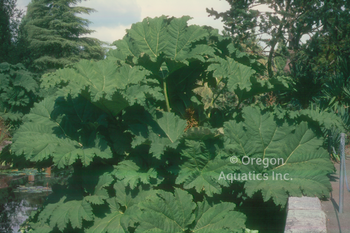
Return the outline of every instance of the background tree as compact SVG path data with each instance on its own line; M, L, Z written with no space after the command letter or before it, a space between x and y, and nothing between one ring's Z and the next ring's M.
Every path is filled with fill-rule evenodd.
M207 11L210 15L221 19L225 24L225 29L233 38L234 44L245 44L249 47L252 48L252 40L264 34L270 35L271 39L260 39L261 42L265 42L269 48L267 52L268 60L267 67L270 78L273 74L273 61L276 56L287 56L284 54L276 54L276 46L280 43L287 45L287 55L292 56L300 49L300 41L303 35L307 35L318 29L320 20L318 15L318 11L321 7L321 2L313 0L309 1L275 0L227 0L231 7L228 11L219 13L212 9ZM256 6L265 5L274 11L272 12L263 12L255 9ZM295 63L291 58L291 64Z
M264 42L266 46L263 51L265 58L269 78L281 75L287 75L291 77L293 82L293 88L289 90L278 90L261 97L267 106L273 105L283 105L285 109L292 110L308 109L306 110L335 113L342 118L343 129L333 127L329 128L323 127L324 137L332 135L335 139L340 132L350 131L349 107L350 103L350 63L349 59L350 51L349 41L350 35L350 5L349 1L343 0L338 1L332 0L325 1L283 0L227 0L231 7L226 11L220 13L212 9L207 11L210 15L221 19L225 24L225 34L231 35L233 42L242 50L262 54L254 48L253 41ZM257 10L258 5L268 6L272 11L264 12ZM269 35L271 39L261 39L262 34ZM334 140L333 145L339 144ZM306 41L305 35L309 37Z
M24 12L16 8L17 0L1 0L0 3L0 63L5 61L13 63L16 62L16 56L15 51L18 33L18 28L20 20Z
M75 6L80 0L33 0L28 6L27 13L22 22L21 27L21 43L23 50L22 57L27 59L26 62L32 70L39 72L49 72L80 60L81 59L94 59L98 60L104 58L104 50L101 46L103 43L97 39L86 37L84 35L92 34L93 30L88 29L89 21L77 16L79 14L88 14L95 11L93 9L85 7Z
M245 51L249 50L258 53L252 42L257 40L266 44L264 51L267 62L267 68L269 77L282 74L291 76L296 84L293 93L279 93L283 100L277 102L292 103L293 108L308 108L315 99L323 98L325 85L334 86L335 78L339 81L341 72L343 83L346 83L350 73L347 70L350 50L348 45L349 37L349 2L344 0L338 1L306 1L300 0L296 1L286 0L227 0L231 7L225 12L220 13L212 9L207 11L210 15L221 19L225 24L225 31L232 36L233 42L237 45L246 44L240 48ZM260 5L266 5L273 11L263 12L256 9ZM339 99L343 99L346 90L337 94ZM268 39L261 39L263 34L272 36ZM307 41L301 41L304 36L310 37Z

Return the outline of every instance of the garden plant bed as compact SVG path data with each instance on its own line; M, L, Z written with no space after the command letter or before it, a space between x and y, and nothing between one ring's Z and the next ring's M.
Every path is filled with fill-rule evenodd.
M349 192L344 197L344 213L337 213L337 179L339 172L337 141L340 132L350 133L350 46L348 34L350 13L346 1L234 1L226 0L231 8L221 13L207 9L208 14L225 22L224 33L211 27L191 24L191 16L174 17L162 15L133 23L124 36L111 44L114 48L104 49L102 41L84 36L92 32L86 27L90 22L77 16L81 13L90 13L93 9L75 5L81 1L65 0L32 0L19 27L20 11L14 11L16 0L5 0L0 3L0 12L7 13L0 19L0 31L10 48L3 47L4 55L0 54L0 215L0 231L18 230L20 223L22 233L114 233L180 233L281 233L302 232L349 231ZM265 12L252 9L266 4L276 12ZM268 34L273 38L261 39L262 34ZM310 37L305 43L301 40L306 34Z

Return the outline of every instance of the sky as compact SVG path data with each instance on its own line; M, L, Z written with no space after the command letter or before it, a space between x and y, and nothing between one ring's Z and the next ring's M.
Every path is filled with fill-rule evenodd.
M94 8L97 12L92 13L89 15L82 15L82 17L91 21L89 28L96 31L88 36L93 37L105 42L109 43L122 38L126 34L125 30L130 28L133 23L136 23L147 17L157 17L164 15L179 17L184 15L188 15L193 18L188 23L190 24L207 25L217 29L221 32L223 29L223 24L220 19L216 20L212 17L208 17L209 14L206 12L206 8L213 8L220 13L229 9L229 4L224 0L85 0L77 5L80 6ZM17 7L26 10L26 6L30 3L30 0L17 0Z

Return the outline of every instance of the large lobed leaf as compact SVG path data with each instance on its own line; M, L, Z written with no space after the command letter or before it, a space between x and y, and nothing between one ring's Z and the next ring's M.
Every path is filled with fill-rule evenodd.
M228 89L233 91L239 89L249 91L251 88L251 78L255 71L251 68L235 61L234 59L230 58L225 59L218 57L208 60L212 62L217 62L212 64L208 67L208 71L214 71L213 76L221 80L222 78L227 79L227 83Z
M159 196L154 195L147 198L147 201L141 202L139 206L144 211L140 217L140 226L138 227L136 232L151 232L157 229L163 230L160 232L184 232L189 224L190 224L194 221L195 217L192 213L196 206L196 205L192 200L192 196L188 193L179 189L175 189L175 194L169 193L170 192L159 191Z
M66 138L59 138L54 134L54 130L59 124L52 119L50 114L54 108L54 98L48 98L38 104L35 104L35 106L27 116L26 114L26 121L15 134L13 139L14 141L12 148L13 152L18 156L24 154L28 160L39 161L47 159L55 153L64 153L76 149L79 145L78 143Z
M139 210L138 204L149 196L154 194L157 192L150 190L142 190L142 188L136 188L134 191L128 188L121 182L117 182L114 186L116 193L115 197L108 199L107 200L110 209L110 213L103 218L96 218L93 226L86 231L88 233L106 233L104 232L113 233L117 232L120 233L129 233L129 227L134 227L134 225L137 221L137 217L140 213L140 208Z
M159 191L157 195L148 196L147 199L139 204L142 211L142 213L139 217L140 225L137 227L136 232L159 232L163 233L192 232L222 232L226 233L233 232L241 232L245 225L244 223L246 219L243 213L234 211L235 205L231 203L210 204L205 200L196 204L192 200L192 196L188 193L180 189L175 189L174 194L167 192Z
M113 61L109 60L105 60L97 62L82 60L71 68L62 69L57 71L53 74L48 76L43 80L42 87L45 88L51 87L55 85L61 85L61 88L57 91L57 95L66 97L70 96L75 97L82 95L92 103L106 112L116 116L120 111L137 102L138 103L144 104L146 98L148 98L146 94L147 93L156 99L164 99L163 95L159 93L160 89L151 87L148 83L152 84L156 81L145 78L151 73L149 71L137 66L132 67L126 64L119 66Z
M225 59L219 57L215 57L208 60L213 63L208 66L208 71L213 71L213 76L219 80L223 80L227 85L228 90L233 91L238 97L241 102L244 100L259 94L265 93L276 90L285 90L290 88L290 80L286 77L280 76L265 80L260 79L255 75L256 71L250 67L242 64L238 62L232 58L228 57Z
M251 196L256 192L261 191L264 199L266 201L272 198L277 205L285 205L287 200L288 195L299 196L303 195L323 197L328 196L331 189L330 183L327 174L333 171L334 167L329 158L328 154L322 147L323 139L305 122L295 125L289 125L286 123L277 123L272 113L262 111L255 107L246 107L243 111L244 121L239 123L233 121L225 122L224 127L225 134L228 138L226 146L232 149L233 155L237 156L241 162L240 168L241 174L236 174L235 178L240 181L245 181L245 186L247 194ZM266 174L264 179L262 175L257 176L259 174ZM245 156L245 160L240 160ZM258 162L257 163L257 159L262 159Z
M193 43L208 36L208 31L202 27L196 25L188 26L187 21L191 19L189 16L184 16L180 18L174 18L168 19L165 15L160 17L152 18L146 18L141 22L132 25L131 29L127 30L127 34L124 38L113 43L117 47L117 51L110 52L110 55L122 60L126 59L129 56L133 57L133 61L137 63L139 58L142 58L146 53L151 61L158 63L156 70L158 71L162 62L156 62L162 55L165 58L180 62L185 64L189 64L187 60L193 58L203 60L203 55L213 54L214 49L206 45L193 46Z
M173 143L178 140L183 133L186 126L186 121L181 119L173 114L165 112L161 118L157 119L157 122L160 127L164 132L171 143Z
M105 187L108 187L114 180L114 178L108 173L104 173L104 174L100 176L97 184L94 188L94 191L92 195L88 196L85 197L85 200L93 204L98 204L96 205L104 204L104 200L108 199L109 197L109 195Z
M222 151L216 151L215 154L210 152L206 147L204 143L200 141L186 140L186 149L182 150L181 155L186 162L180 166L180 170L177 178L176 179L176 184L184 184L184 189L189 189L194 187L197 192L199 193L203 192L209 196L213 196L213 194L221 194L222 190L222 186L228 186L230 183L225 180L217 180L221 172L225 172L226 173L234 171L238 167L228 162L228 155Z
M13 65L5 62L0 64L0 116L3 120L7 121L11 121L11 124L17 127L22 120L23 115L28 113L33 104L38 100L39 96L39 87L38 83L37 75L28 71L23 65L19 63L15 65Z
M125 186L131 186L129 187L133 189L136 187L141 183L146 184L151 184L151 179L154 179L159 181L157 183L161 180L158 180L158 174L157 170L154 168L149 168L148 170L144 168L142 169L134 162L130 160L125 160L121 162L116 166L115 165L115 170L113 173L116 178L122 181Z
M167 112L163 112L161 116L154 119L150 116L146 117L142 115L139 116L138 119L143 124L136 124L130 125L130 130L135 137L132 143L133 147L135 147L141 144L146 142L150 144L150 152L155 157L159 159L164 153L167 148L177 148L180 142L180 138L183 136L187 123L186 121L177 116L173 113Z
M88 221L92 221L94 215L92 211L92 206L84 200L75 200L67 201L65 196L60 199L59 202L52 204L48 204L44 209L39 215L38 218L41 223L40 226L45 228L45 225L48 224L52 229L57 226L58 229L62 232L66 228L69 223L71 224L73 228L77 228L81 229L83 220Z
M180 189L175 189L174 193L157 190L149 190L139 187L133 190L130 189L121 182L117 182L114 186L116 192L116 196L107 200L111 213L109 213L103 218L96 218L93 226L85 231L89 233L112 233L116 232L125 233L129 232L130 228L136 228L135 232L160 232L165 233L174 232L221 232L225 233L234 232L241 232L245 227L246 217L242 213L235 211L235 205L231 203L212 204L205 200L196 204L190 194Z
M198 203L198 206L195 212L196 217L195 222L196 222L195 226L192 231L197 233L216 232L230 233L235 232L241 232L241 229L245 228L246 216L238 211L234 211L236 205L232 203L222 203L214 205L209 203L205 200L202 202Z
M130 36L134 41L133 46L137 47L139 53L143 52L150 56L151 60L155 61L160 54L166 47L167 43L166 30L166 26L165 17L163 16L159 18L146 18L140 23L133 24L131 28L127 31Z
M84 166L88 166L92 161L95 156L103 158L112 158L112 153L109 147L103 137L93 130L88 135L86 131L82 131L82 136L76 138L73 134L81 130L82 125L69 124L64 120L70 117L70 120L75 117L80 119L80 123L87 118L92 118L91 114L85 115L78 110L84 110L73 104L72 106L64 105L66 108L58 115L54 114L57 107L54 97L49 97L36 105L26 117L25 123L21 126L15 134L13 140L12 151L18 156L23 155L30 161L36 162L53 158L53 161L58 168L62 168L66 166L71 165L80 159ZM73 114L70 111L69 106L74 109Z

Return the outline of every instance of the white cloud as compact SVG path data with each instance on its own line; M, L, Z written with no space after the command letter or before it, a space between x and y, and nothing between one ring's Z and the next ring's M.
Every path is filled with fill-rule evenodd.
M206 12L206 8L213 8L220 12L225 11L229 9L229 4L223 0L141 0L87 0L79 3L78 5L93 8L98 11L87 15L82 15L81 17L91 20L90 28L97 31L89 36L91 36L110 43L118 39L121 39L125 34L125 29L131 28L131 24L139 22L146 17L156 17L164 15L179 17L186 15L190 15L193 19L189 21L189 24L207 25L216 28L220 31L223 29L223 23L219 20L214 20L214 17L208 17L208 13ZM31 1L29 0L18 0L18 5L22 10Z
M30 2L30 0L17 0L17 8L21 9L25 11L26 11L27 8L26 7Z
M120 26L110 27L103 27L105 26L97 27L98 28L91 27L91 29L97 31L95 32L90 34L89 37L91 37L99 39L102 41L109 43L111 43L115 41L115 40L122 39L123 37L126 33L126 29L128 29L132 26L130 25L125 26L123 25L118 25Z
M85 17L95 23L91 24L91 28L98 31L92 35L100 40L110 42L122 38L125 34L125 29L131 28L131 24L139 22L148 17L157 17L164 15L179 17L186 15L190 15L193 19L189 21L189 24L207 25L218 29L221 31L223 28L223 23L219 20L214 20L214 17L208 17L208 13L206 12L206 8L213 8L219 12L229 10L229 5L226 1L214 0L133 0L129 1L119 0L90 0L82 3L82 5L96 9L98 13L92 13L91 16ZM119 25L118 32L116 32L116 25ZM103 20L106 23L102 23ZM114 37L118 35L118 38Z
M133 23L138 21L141 17L140 13L141 11L135 0L131 0L127 1L123 0L89 0L81 3L82 6L92 8L98 12L94 12L89 15L83 15L83 17L88 19L92 22L91 26L102 27L100 26L110 27L114 27L118 25L129 25Z
M206 8L213 8L219 12L229 10L229 5L226 1L214 0L146 0L148 1L140 0L136 0L141 9L141 19L148 17L156 17L164 15L179 17L186 15L190 15L193 19L188 23L192 24L205 25L211 26L220 30L220 32L223 28L223 23L219 20L214 20L214 17L208 17L208 13L206 12Z

